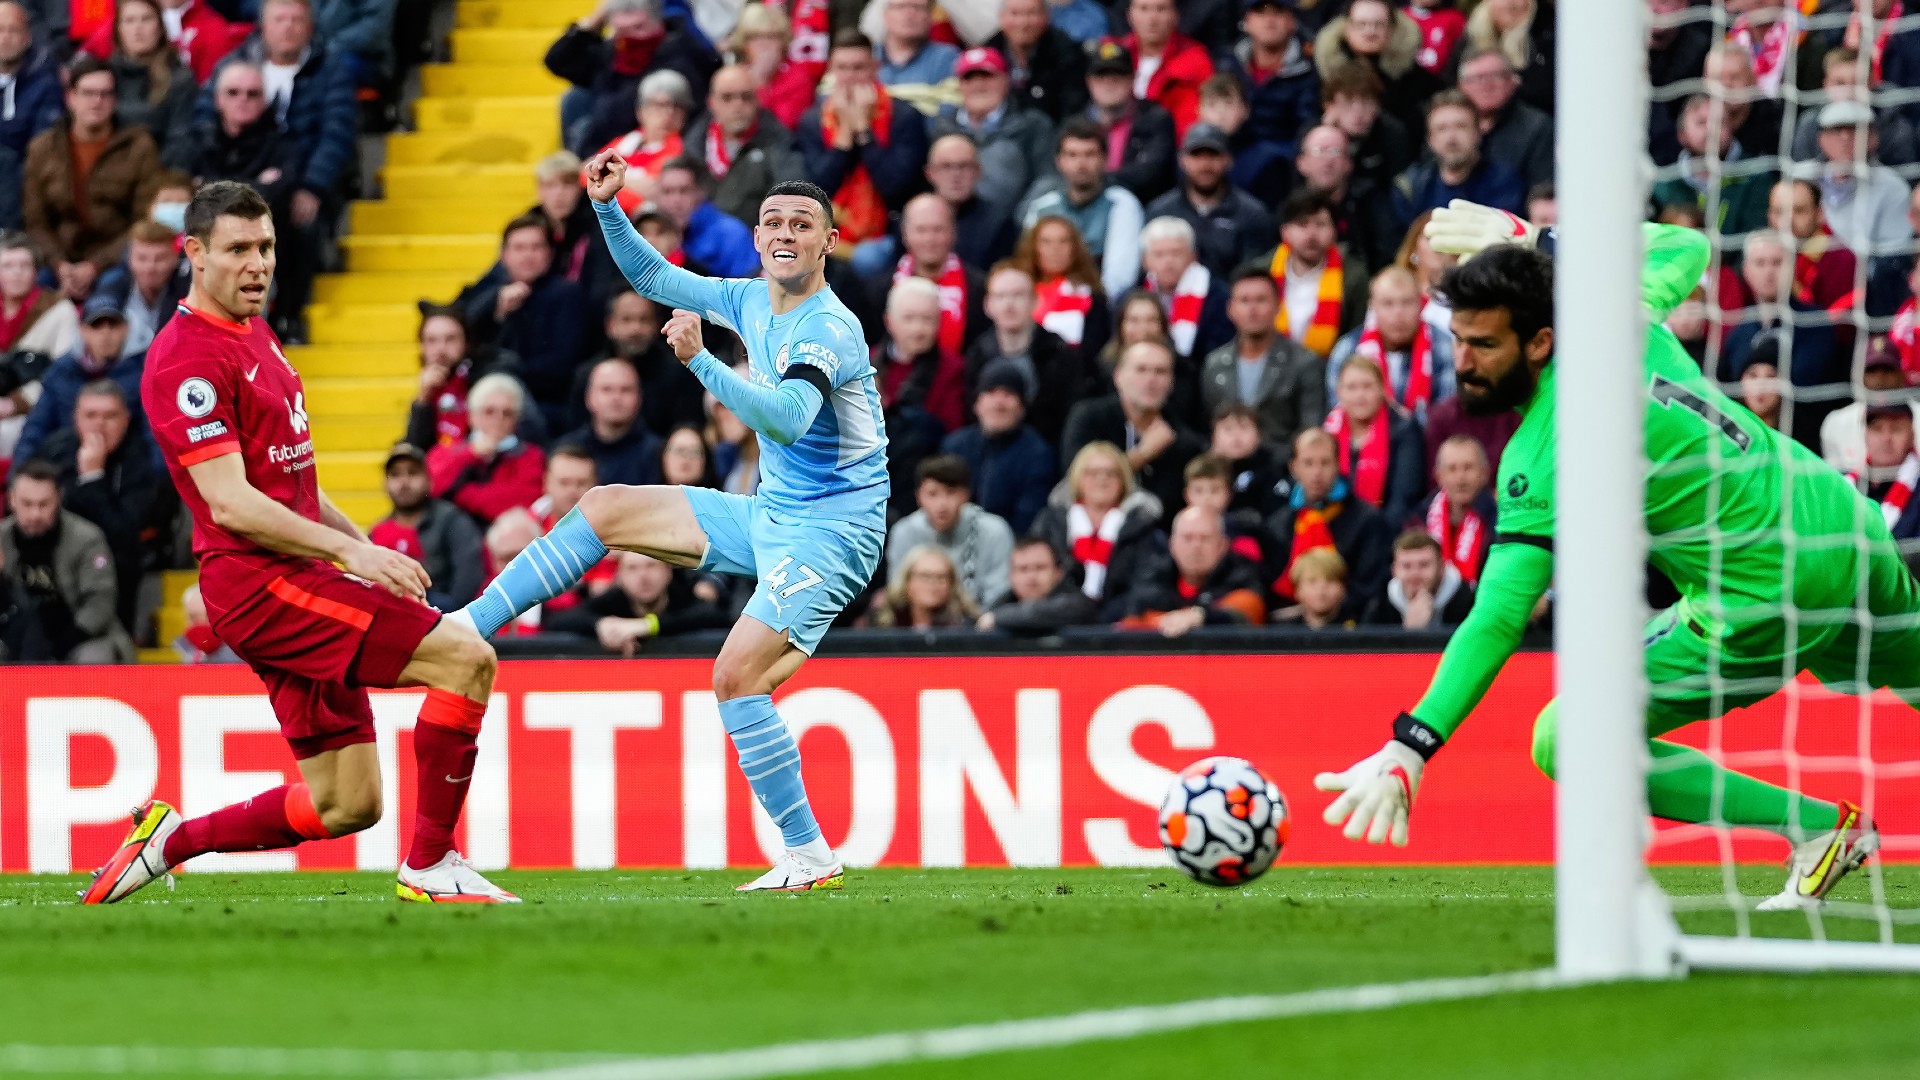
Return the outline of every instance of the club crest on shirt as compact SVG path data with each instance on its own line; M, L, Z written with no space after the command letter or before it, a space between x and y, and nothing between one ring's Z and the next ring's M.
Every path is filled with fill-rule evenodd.
M774 366L776 375L784 375L790 364L789 351L788 345L783 344L775 359Z
M197 418L206 416L214 409L217 399L216 393L210 382L200 377L192 377L181 383L176 395L176 405L186 417Z

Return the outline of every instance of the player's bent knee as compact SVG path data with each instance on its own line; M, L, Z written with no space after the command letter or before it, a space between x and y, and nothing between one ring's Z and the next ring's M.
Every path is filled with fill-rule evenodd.
M315 810L330 836L339 837L366 830L379 821L383 813L382 796L377 787L367 790L338 793L322 805L317 799Z

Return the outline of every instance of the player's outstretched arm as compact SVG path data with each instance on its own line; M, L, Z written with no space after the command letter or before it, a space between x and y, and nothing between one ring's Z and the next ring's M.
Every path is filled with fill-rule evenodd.
M739 376L703 347L699 315L683 309L675 311L662 331L678 357L711 393L746 425L781 445L791 445L810 429L831 387L827 373L807 363L790 363L786 376L773 388L759 386Z
M1553 557L1547 549L1530 543L1508 542L1494 545L1470 614L1451 638L1425 695L1410 713L1402 713L1395 721L1393 735L1381 750L1344 771L1316 775L1317 789L1340 793L1323 815L1328 824L1340 826L1348 839L1407 844L1409 811L1425 765L1478 703L1519 643L1535 606L1551 584Z
M640 235L616 201L627 167L618 156L607 150L584 165L589 195L613 259L637 292L655 301L674 307L716 314L725 311L726 300L721 280L707 278L673 265Z
M227 453L195 463L187 468L216 525L270 550L294 556L323 559L341 564L351 573L397 594L423 599L430 579L421 564L400 553L373 545L330 526L308 519L262 493L248 482L239 453Z

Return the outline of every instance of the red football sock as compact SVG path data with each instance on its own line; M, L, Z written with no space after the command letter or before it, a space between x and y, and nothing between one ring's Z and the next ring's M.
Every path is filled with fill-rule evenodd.
M275 788L241 802L184 822L168 840L162 852L169 865L176 866L204 853L267 850L294 846L308 840L324 839L330 837L314 807L307 784L299 783Z
M448 691L435 689L430 690L413 733L417 791L415 828L406 864L413 869L423 869L438 863L453 847L454 833L470 784L477 755L477 737L487 705Z

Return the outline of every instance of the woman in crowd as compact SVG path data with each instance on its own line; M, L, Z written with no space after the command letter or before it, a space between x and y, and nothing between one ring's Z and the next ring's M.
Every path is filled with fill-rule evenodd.
M197 87L191 71L168 39L158 0L119 0L113 22L113 50L110 62L116 78L116 123L122 126L137 125L146 128L161 151L162 161L174 168L186 168L194 148L191 132Z
M1339 370L1336 403L1323 425L1339 444L1337 458L1341 475L1347 479L1360 499L1382 510L1384 519L1397 531L1427 491L1424 440L1418 421L1401 417L1389 409L1384 377L1377 363L1357 354L1346 361Z
M464 441L435 446L427 452L427 468L435 497L447 499L486 525L510 509L528 507L542 495L545 455L539 446L524 442L515 433L527 400L519 382L507 374L492 373L476 381L466 398L471 429Z
M1157 546L1164 549L1164 540L1155 545L1162 509L1154 496L1136 489L1133 472L1123 452L1109 442L1090 442L1073 457L1062 488L1035 519L1029 534L1047 540L1084 595L1100 604L1103 622L1123 616L1128 585L1147 567Z
M872 627L922 630L972 627L979 614L978 608L957 585L957 570L946 550L932 545L921 545L912 549L895 569L885 593L867 617Z
M1020 238L1011 262L1035 280L1038 299L1034 319L1069 345L1079 347L1083 354L1098 354L1111 336L1113 324L1098 267L1075 225L1064 217L1050 215L1039 218Z
M814 101L826 67L824 49L813 59L795 59L793 53L794 31L784 11L761 2L745 4L726 46L730 62L746 66L754 75L761 104L791 131ZM800 0L803 9L809 0Z
M1154 294L1144 289L1130 290L1118 305L1116 320L1117 331L1098 355L1103 376L1110 381L1121 354L1132 345L1145 341L1161 344L1173 351L1169 321L1165 308Z
M72 350L79 340L79 317L75 305L58 291L38 287L40 263L36 248L24 233L0 233L0 354L38 354L31 364L21 355L0 357L0 460L9 459L23 429L26 416L41 394L39 379L48 364Z
M1417 63L1424 36L1418 23L1388 0L1351 0L1344 13L1328 22L1314 38L1313 58L1323 81L1339 66L1358 63L1370 68L1382 82L1381 106L1415 131L1424 130L1424 110L1427 100L1443 87L1442 81Z
M695 105L688 79L676 70L662 68L647 75L639 84L636 128L600 149L617 153L628 165L624 189L617 195L617 201L630 215L644 203L650 202L660 173L666 163L680 156L683 151L682 132L686 127Z
M1552 0L1484 0L1468 17L1464 38L1456 51L1448 84L1457 82L1457 61L1469 48L1496 49L1504 55L1521 80L1515 97L1551 116L1555 108L1554 85L1555 59L1554 14ZM1742 7L1782 7L1779 3L1746 4Z
M758 466L760 451L756 436L738 417L709 393L706 397L708 420L705 442L712 447L715 471L721 479L720 489L733 494L752 495L757 489L759 478ZM744 374L745 366L734 368Z
M662 445L659 473L663 484L719 489L720 483L714 455L702 430L694 425L684 424L673 429Z

